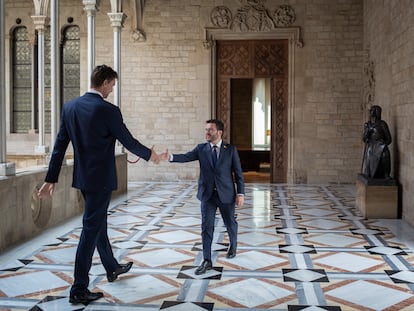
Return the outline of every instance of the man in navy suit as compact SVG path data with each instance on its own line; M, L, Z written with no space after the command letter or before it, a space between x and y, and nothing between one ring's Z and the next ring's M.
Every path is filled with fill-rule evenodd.
M120 141L128 150L147 161L151 160L158 164L160 159L154 150L147 147L134 138L125 125L119 108L105 100L112 91L119 74L107 65L96 66L91 75L91 89L81 97L72 100L63 105L59 132L56 139L45 181L38 193L40 198L52 196L69 142L71 142L74 150L73 187L81 190L85 203L83 219L83 226L75 258L74 279L69 298L70 303L82 303L86 304L103 296L103 292L92 292L88 291L89 279L89 273L95 248L97 249L106 272L108 281L113 282L120 274L128 272L132 266L132 262L120 265L114 257L107 233L107 213L112 191L117 188L117 182L115 158L115 144L116 140Z
M193 150L183 154L169 154L165 153L159 156L162 160L166 160L183 163L198 160L200 168L197 197L201 202L201 210L202 220L201 231L203 250L203 255L204 259L200 266L195 270L195 274L199 275L204 273L208 270L212 269L211 249L214 231L216 210L219 209L228 232L230 244L227 253L227 258L232 258L236 256L237 244L237 236L238 224L235 217L235 206L238 207L242 206L244 202L244 180L240 160L236 147L222 141L222 137L224 129L224 125L222 121L215 119L206 121L205 134L207 142L197 145Z

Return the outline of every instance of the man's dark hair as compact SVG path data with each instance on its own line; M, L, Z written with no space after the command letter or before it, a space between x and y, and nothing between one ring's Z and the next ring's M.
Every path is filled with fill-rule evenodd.
M105 80L111 81L118 78L118 76L117 72L112 69L111 67L104 65L98 65L100 66L96 66L91 75L91 86L94 87L99 87L103 84Z
M209 119L211 120L207 120L206 123L209 124L207 123L212 123L216 125L216 129L219 130L223 131L224 133L224 124L221 120L215 119Z

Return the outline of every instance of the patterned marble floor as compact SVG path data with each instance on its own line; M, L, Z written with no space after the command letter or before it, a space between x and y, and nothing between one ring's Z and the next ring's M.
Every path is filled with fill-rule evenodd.
M108 283L104 271L96 254L91 272L91 290L104 291L105 297L86 306L68 304L68 294L72 279L73 262L81 224L79 217L32 240L0 256L0 310L59 310L115 310L126 311L181 310L185 311L220 310L262 310L266 309L295 311L384 310L414 310L414 282L413 229L401 220L364 220L354 206L355 197L353 185L296 185L247 183L245 206L236 210L239 227L239 244L237 256L231 260L225 257L228 241L223 223L218 213L213 259L214 269L201 276L194 275L195 267L201 262L200 215L195 182L154 183L130 183L128 195L113 200L109 214L109 231L116 256L121 262L134 261L134 266L129 273L121 276L116 282Z

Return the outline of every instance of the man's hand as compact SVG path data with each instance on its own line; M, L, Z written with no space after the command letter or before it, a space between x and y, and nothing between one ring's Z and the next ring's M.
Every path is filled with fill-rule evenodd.
M156 164L159 164L160 160L160 156L155 152L154 146L152 146L151 149L151 154L150 161L151 161Z
M50 197L53 195L55 183L51 183L45 182L38 191L38 197L41 198L45 198Z
M243 206L244 202L244 196L242 195L237 195L236 198L236 203L235 201L236 207L240 207Z
M167 150L163 153L159 155L160 161L168 161L170 157L170 152L169 154L168 149L165 149Z

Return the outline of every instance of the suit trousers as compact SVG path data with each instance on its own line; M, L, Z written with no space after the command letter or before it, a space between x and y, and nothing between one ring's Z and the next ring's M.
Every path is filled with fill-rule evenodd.
M204 260L211 260L211 251L212 243L214 235L215 219L217 207L219 208L223 221L226 227L229 238L230 243L230 247L235 249L237 246L237 238L238 224L235 217L235 203L227 204L222 203L219 198L217 191L214 191L213 194L209 200L201 202L201 208L202 222L201 226L202 232L201 231L203 250L203 254Z
M120 266L114 257L107 233L107 214L108 208L111 198L112 191L88 192L82 191L85 203L83 219L83 226L76 253L74 273L74 282L71 289L71 295L82 293L88 288L89 282L89 273L92 263L93 255L96 247L106 272L113 272Z

